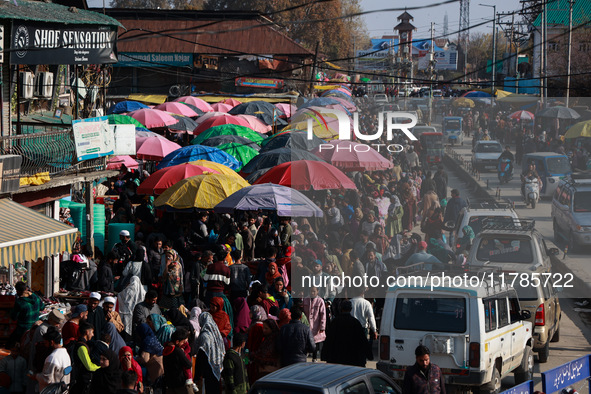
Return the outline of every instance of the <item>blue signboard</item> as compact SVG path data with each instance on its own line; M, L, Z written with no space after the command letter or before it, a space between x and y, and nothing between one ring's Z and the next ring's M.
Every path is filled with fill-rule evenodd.
M145 53L121 52L118 55L118 63L114 64L115 67L188 67L193 67L193 53Z
M588 355L572 361L555 368L542 373L543 392L547 394L559 391L589 377L591 375L589 357Z
M508 390L502 392L499 394L533 394L534 392L534 384L532 380L530 380L515 386Z

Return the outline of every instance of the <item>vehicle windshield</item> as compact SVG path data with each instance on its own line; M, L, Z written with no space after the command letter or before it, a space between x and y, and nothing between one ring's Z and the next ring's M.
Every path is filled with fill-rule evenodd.
M466 302L465 298L457 297L445 297L440 295L434 296L422 296L407 294L402 294L397 297L394 321L394 328L402 330L461 333L466 332Z
M571 167L568 158L565 156L561 156L557 157L551 157L546 159L546 163L549 174L566 174L572 172Z
M482 238L478 246L477 255L478 261L485 261L503 263L523 263L525 264L533 262L533 253L530 239L517 239L513 236L508 235L506 236L487 236Z
M533 301L538 299L538 292L537 287L532 286L531 283L527 283L527 286L522 286L520 280L515 280L514 282L511 278L512 285L517 292L520 301Z
M481 143L476 146L476 152L483 153L500 153L502 152L502 148L500 144L496 143Z
M485 222L490 224L492 222L499 222L508 221L513 224L513 220L511 216L504 216L484 215L481 216L473 216L469 218L468 224L473 230L475 235L476 234L480 233Z
M430 146L437 146L438 144L442 144L442 136L440 135L428 135L422 134L421 136L423 145Z
M460 121L458 120L449 120L447 121L446 122L446 130L459 130L460 128Z
M292 387L279 383L276 385L280 387L276 388L256 387L248 393L255 394L311 394L322 393L322 390L316 390L308 389L297 387Z
M577 191L574 196L574 207L573 205L574 212L591 212L591 191Z

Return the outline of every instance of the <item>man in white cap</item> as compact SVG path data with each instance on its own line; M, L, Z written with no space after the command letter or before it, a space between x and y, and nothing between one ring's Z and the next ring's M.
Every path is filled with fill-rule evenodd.
M114 271L115 276L120 276L123 269L128 262L136 255L137 247L135 243L131 240L131 236L129 230L121 230L119 234L120 242L115 244L113 248L119 255L122 264L117 264Z
M106 324L105 315L103 308L99 304L101 299L101 295L97 292L92 292L89 297L88 302L88 311L87 322L93 326L95 335L99 338L102 333L103 328Z
M116 299L109 296L104 298L103 306L102 306L105 316L106 322L112 323L120 334L125 328L121 318L118 312L113 309L115 309Z

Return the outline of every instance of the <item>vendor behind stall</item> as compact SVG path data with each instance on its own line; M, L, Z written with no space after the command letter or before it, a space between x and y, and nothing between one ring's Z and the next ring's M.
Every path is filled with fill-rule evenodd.
M32 327L35 321L39 320L40 311L44 309L44 304L38 296L30 291L25 282L17 282L15 285L15 289L17 294L17 298L14 306L10 313L11 320L17 320L17 325L9 339L10 342L18 342L27 330L28 331Z

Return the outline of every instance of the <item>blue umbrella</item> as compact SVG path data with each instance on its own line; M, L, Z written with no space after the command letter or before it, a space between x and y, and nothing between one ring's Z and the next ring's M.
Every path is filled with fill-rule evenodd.
M134 111L140 109L150 108L148 106L142 103L135 101L122 101L112 106L107 110L107 114L116 114Z
M157 167L158 170L166 167L198 160L206 160L225 165L233 170L237 170L241 167L241 163L232 156L225 152L214 147L199 145L189 145L175 151L165 156Z
M462 96L462 97L473 98L482 98L491 97L491 94L481 91L471 91Z
M301 104L298 109L305 108L312 106L323 106L336 104L340 104L340 102L330 97L317 97L306 101L302 106Z
M343 92L338 90L326 90L322 95L322 97L337 97L345 99L349 101L352 101L352 97Z

